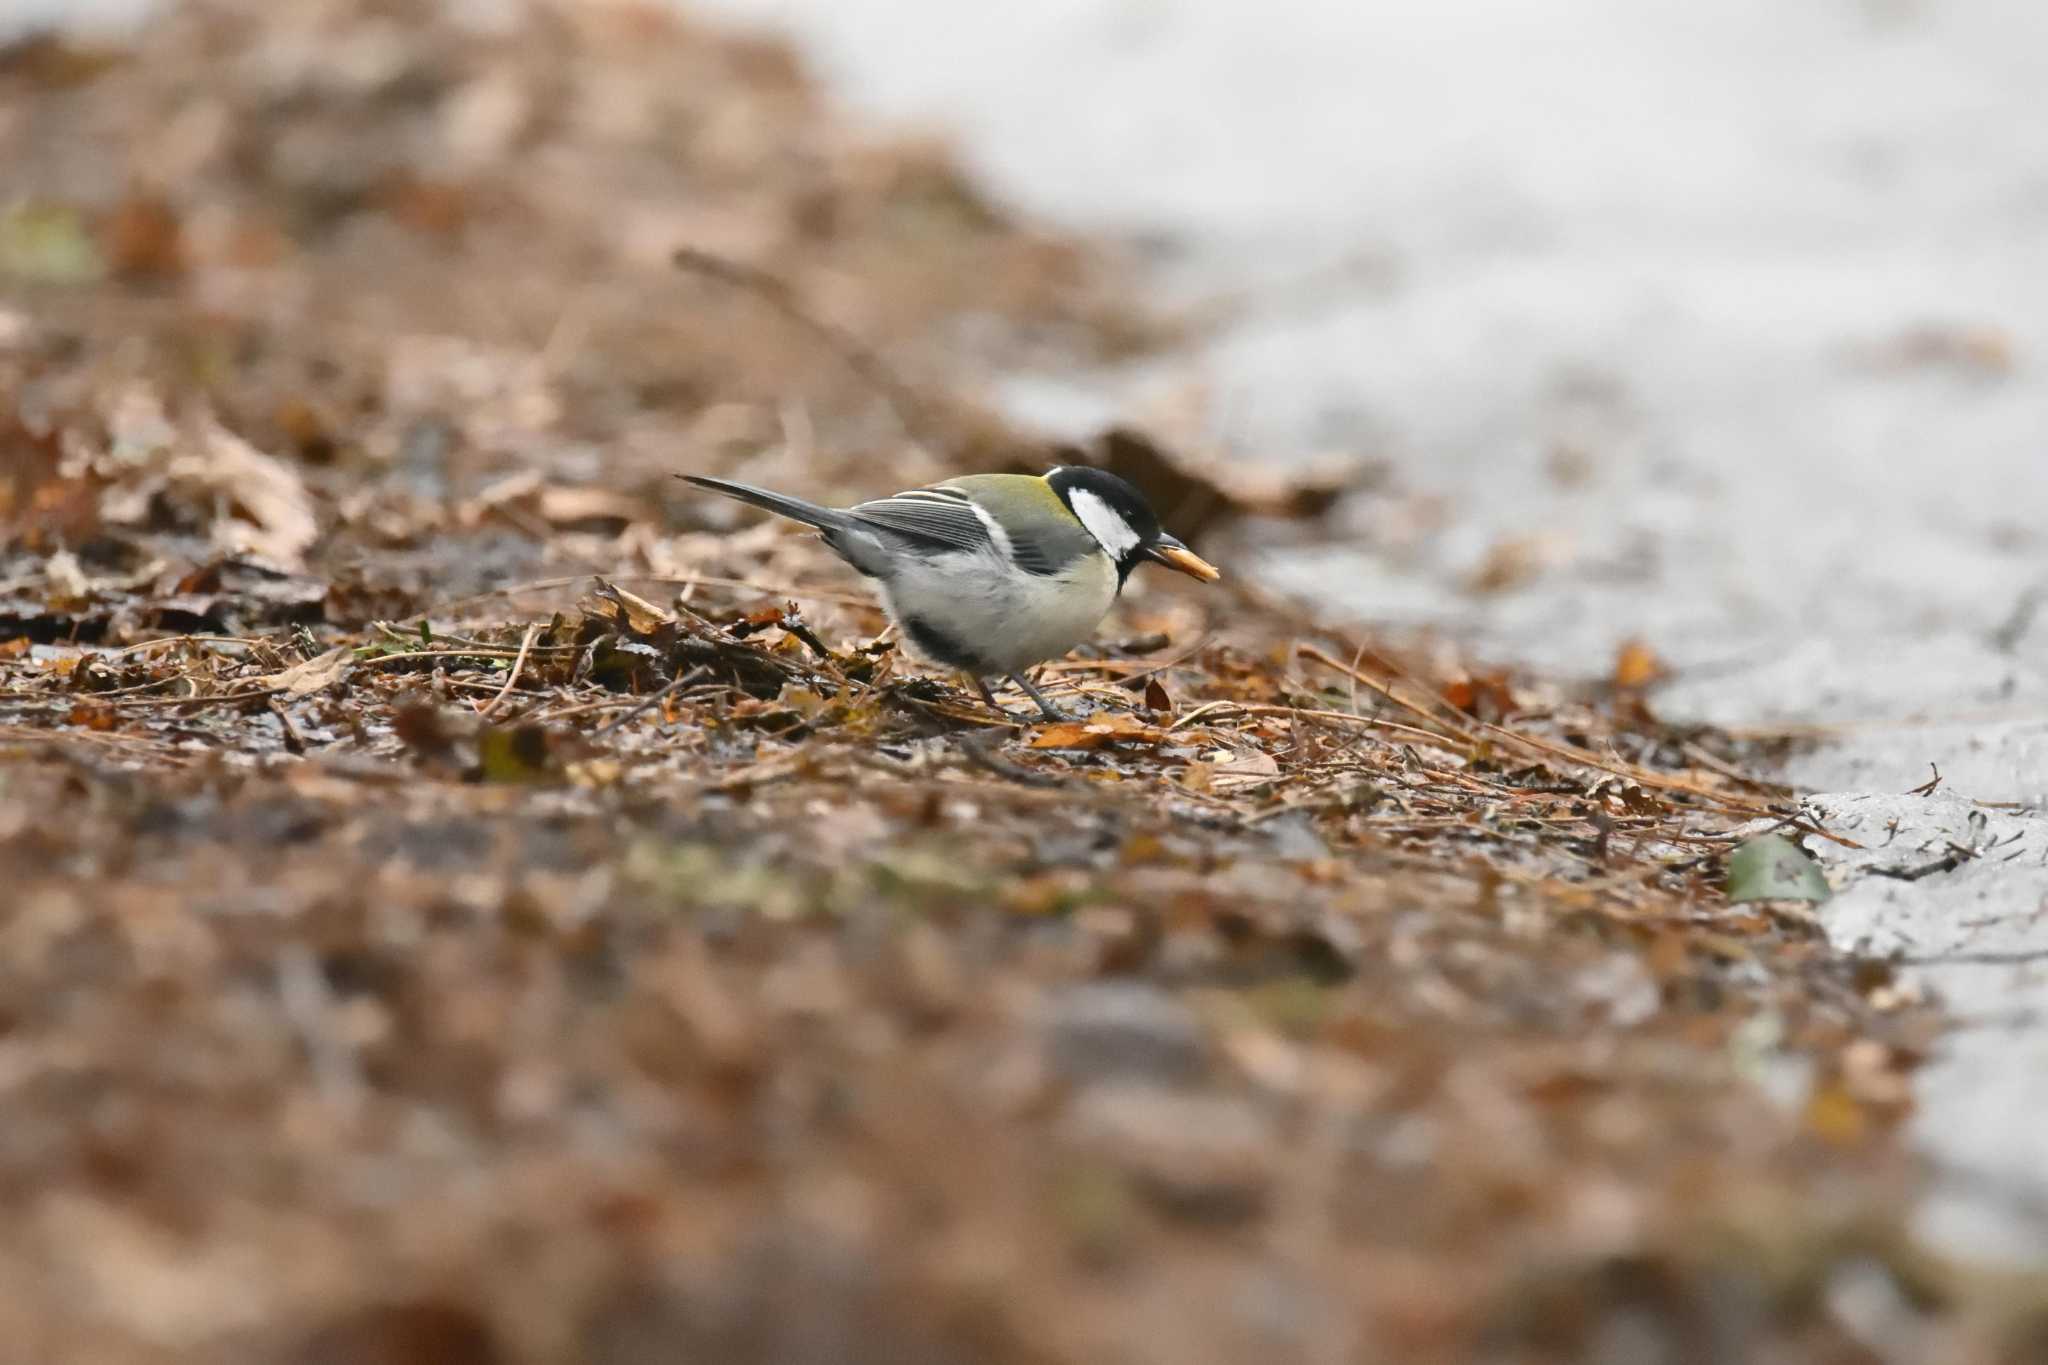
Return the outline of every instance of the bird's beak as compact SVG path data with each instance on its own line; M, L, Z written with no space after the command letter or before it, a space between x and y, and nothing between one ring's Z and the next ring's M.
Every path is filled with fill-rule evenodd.
M1158 540L1145 547L1143 553L1156 562L1204 582L1213 582L1221 577L1220 570L1201 558L1172 536L1162 534Z

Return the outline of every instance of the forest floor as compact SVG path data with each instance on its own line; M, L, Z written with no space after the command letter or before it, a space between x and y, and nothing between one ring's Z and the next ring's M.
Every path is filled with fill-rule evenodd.
M1801 901L1729 903L1725 856L1760 829L1824 840L1752 740L1660 721L1645 696L1659 661L1631 648L1593 686L1328 625L1228 572L1233 535L1313 540L1334 500L1371 495L1367 466L1289 485L1169 450L1130 430L1059 452L1005 426L977 396L1006 367L1101 364L1174 342L1115 256L1001 214L934 147L866 136L819 100L787 51L628 4L537 9L486 23L404 3L182 6L119 48L27 41L0 54L0 533L0 1095L0 1335L38 1360L386 1362L2020 1360L2048 1342L2048 1289L1968 1274L1917 1249L1902 1220L1924 1175L1895 1135L1943 1019L1882 961L1832 950ZM1006 721L895 650L858 580L802 532L686 492L674 472L732 473L830 501L1058 458L1098 460L1135 477L1227 578L1211 589L1138 577L1096 647L1041 672L1071 722Z

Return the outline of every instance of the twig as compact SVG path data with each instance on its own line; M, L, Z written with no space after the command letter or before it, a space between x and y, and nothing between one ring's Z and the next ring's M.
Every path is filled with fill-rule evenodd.
M1176 730L1192 721L1221 710L1228 710L1252 716L1266 715L1310 719L1354 726L1369 730L1382 730L1438 744L1446 737L1441 734L1400 723L1344 711L1297 708L1267 703L1249 703L1221 700L1205 703L1176 718L1165 728L1169 731Z
M242 637L208 634L185 634L158 638L112 649L97 651L95 657L115 658L164 646L190 642L238 645L246 647L271 642L261 637Z
M1344 663L1311 645L1299 645L1296 651L1297 656L1322 664L1379 694L1387 700L1420 718L1439 726L1451 736L1475 747L1480 743L1479 738L1463 726L1464 715L1442 701L1426 688L1417 688L1433 705L1428 707L1396 693L1392 687L1369 676L1360 669ZM1457 717L1456 722L1447 718L1440 712L1448 712Z
M696 680L708 674L708 667L700 665L687 673L679 675L655 692L649 694L624 713L610 721L592 733L592 739L604 738L619 730L649 709Z
M1694 761L1731 780L1768 795L1791 796L1795 790L1783 784L1771 782L1748 775L1697 743L1688 741L1681 745L1683 752Z
M1031 770L998 757L994 751L996 745L1001 742L999 738L961 735L957 750L971 765L1010 781L1037 788L1057 788L1071 785L1064 780L1055 776Z
M108 701L101 704L114 708L173 708L181 706L199 706L238 703L259 700L274 696L284 690L280 688L264 688L248 691L208 696L131 698Z
M374 667L390 663L425 659L454 658L505 659L518 657L519 650L495 646L476 645L438 649L433 648L401 650L359 658L352 661L358 667ZM574 645L538 646L539 653L574 653L580 648ZM356 646L355 648L372 648L377 646Z
M53 701L106 700L153 690L174 683L187 680L185 674L172 674L149 682L101 691L16 690L0 692L0 701L43 702Z
M1041 672L1049 673L1080 672L1120 673L1121 682L1126 683L1167 671L1180 665L1200 652L1213 638L1213 632L1204 631L1193 644L1165 660L1156 662L1142 659L1102 659L1054 660L1040 666Z
M278 720L282 729L286 747L292 754L304 754L306 747L305 738L288 713L278 702L275 695L266 698L267 708Z
M733 588L776 597L806 599L850 606L875 606L873 598L828 589L708 575L615 574L610 576L613 581L674 586L684 589L697 585ZM444 612L453 613L461 608L492 599L576 586L584 583L589 575L579 574L531 581L506 586L452 600L441 607Z
M1914 882L1930 876L1957 870L1966 862L1973 861L1979 856L1976 850L1950 842L1947 854L1928 863L1897 867L1872 866L1862 869L1866 874L1907 882Z
M1910 789L1907 794L1924 797L1930 796L1941 786L1943 779L1937 764L1930 761L1930 767L1932 775L1929 781Z
M516 656L501 689L479 712L479 718L487 719L502 705L512 692L523 670L532 647L543 626L537 623L531 623L526 629Z
M1999 951L1995 950L1936 954L1886 956L1845 959L1850 966L1870 963L1895 967L1987 966L2014 965L2031 965L2048 961L2048 949Z

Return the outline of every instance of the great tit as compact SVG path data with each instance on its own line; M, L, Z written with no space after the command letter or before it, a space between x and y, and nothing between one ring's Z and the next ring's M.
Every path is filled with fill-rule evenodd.
M877 581L885 608L917 654L968 675L991 708L1001 712L983 679L1007 675L1053 720L1062 715L1021 672L1031 665L1063 655L1090 636L1139 562L1151 560L1206 582L1221 574L1164 529L1138 488L1105 470L1061 465L1044 475L990 474L961 477L839 510L742 483L693 475L679 475L690 483L815 527L829 547L859 572Z

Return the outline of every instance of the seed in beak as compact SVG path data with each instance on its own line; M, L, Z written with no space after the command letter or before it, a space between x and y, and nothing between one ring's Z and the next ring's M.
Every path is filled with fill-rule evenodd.
M1204 582L1213 582L1221 577L1220 570L1201 558L1183 545L1176 543L1160 543L1149 548L1148 553L1156 562Z

